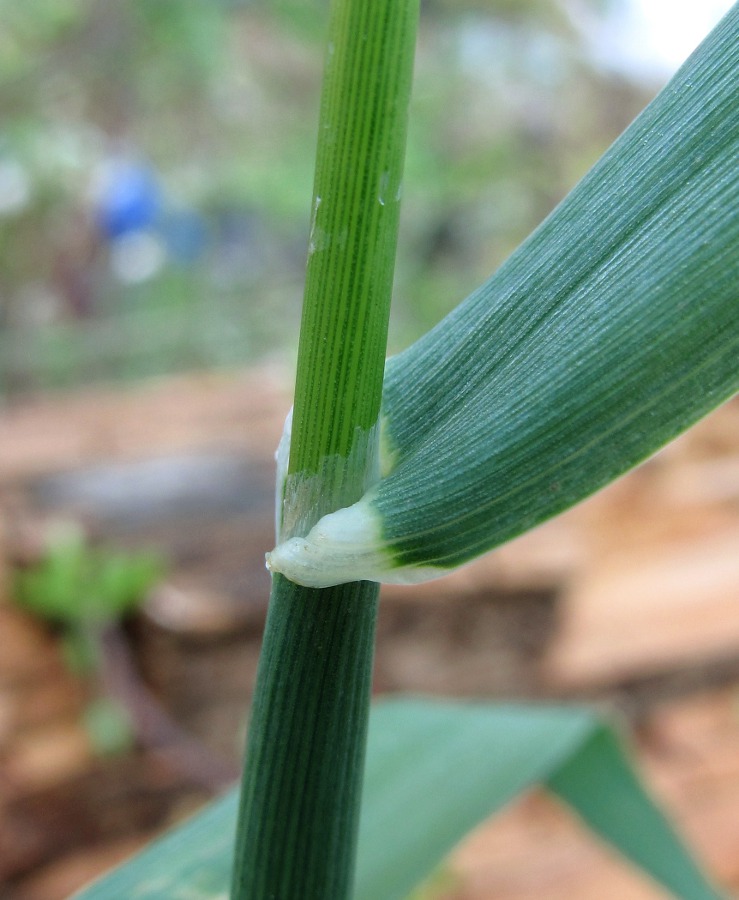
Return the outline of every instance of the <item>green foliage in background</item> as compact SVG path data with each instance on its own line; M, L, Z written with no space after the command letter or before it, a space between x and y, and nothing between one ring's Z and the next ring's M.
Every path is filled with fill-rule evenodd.
M14 579L14 599L19 606L57 625L73 627L80 626L99 627L118 621L137 607L145 597L147 592L162 575L163 567L160 558L148 553L130 554L90 546L82 529L70 523L55 529L50 536L45 553L38 563L16 572Z
M33 0L19 5L3 0L0 42L0 191L0 251L0 395L100 381L133 380L174 371L233 366L273 356L291 361L297 341L307 224L304 199L310 192L321 55L327 16L326 2L178 2L93 3L88 0ZM406 166L402 237L390 334L392 350L410 343L447 312L511 252L642 106L654 89L600 69L589 57L581 36L558 5L531 0L445 0L424 5ZM104 166L120 156L148 162L157 173L169 212L190 211L201 217L203 248L192 262L170 259L142 282L122 282L95 230L95 196ZM588 0L595 16L603 4Z
M16 571L13 580L13 599L18 606L59 628L66 662L73 671L88 675L96 674L101 664L100 635L104 629L118 623L144 600L148 591L162 576L163 566L160 558L148 553L129 554L90 546L83 530L70 521L51 530L43 556L38 562Z
M124 553L90 546L83 529L70 521L50 529L44 554L39 561L13 573L12 596L17 606L58 628L63 658L70 671L90 681L93 693L83 712L82 722L95 751L103 755L129 750L135 737L129 714L122 704L108 696L103 671L105 665L103 641L103 632L117 625L143 602L149 590L163 575L163 562L151 553Z

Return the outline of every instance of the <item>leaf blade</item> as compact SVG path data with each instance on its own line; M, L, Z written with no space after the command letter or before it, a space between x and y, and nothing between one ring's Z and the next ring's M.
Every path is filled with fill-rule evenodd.
M516 706L397 699L376 704L371 717L355 900L399 900L426 877L470 829L535 784L547 784L614 845L683 900L717 900L720 896L702 875L665 818L638 782L616 737L588 710L564 707ZM163 896L193 900L224 900L229 882L237 800L235 790L78 895L78 900L152 900ZM602 810L598 805L605 794L611 806ZM604 762L611 766L613 779L603 766ZM609 808L614 811L613 823L609 822Z
M711 887L634 774L615 735L593 714L579 708L516 706L400 700L386 702L375 709L369 737L366 805L360 828L360 852L355 900L402 900L474 826L537 783L547 783L593 825L604 838L682 900L717 900L720 895ZM636 812L625 829L623 815L609 828L610 806L598 806L598 799L606 799L616 810ZM607 787L592 802L588 798L594 782Z
M405 431L398 444L412 448L413 462L399 465L376 500L387 540L402 563L455 565L516 535L576 502L646 457L739 389L739 274L737 194L739 27L739 6L734 9L704 45L575 190L496 275L442 327L388 369L386 392L389 436ZM470 449L462 456L463 476L457 480L450 526L466 533L463 541L438 526L444 515L440 470L458 455L463 435ZM464 406L464 433L458 427L460 412L445 421L433 411L443 381L452 395L451 373L463 387L456 400ZM418 535L432 523L436 541L403 538L413 505ZM415 377L416 397L409 397L407 369L430 373L426 379ZM481 462L477 452L488 437L498 444ZM423 469L428 473L416 491L410 490L410 477ZM493 488L483 509L476 496L485 483ZM411 410L420 392L427 398L415 413ZM493 356L487 370L483 361L486 348ZM490 420L497 424L498 436L490 436ZM462 382L472 368L473 387ZM403 508L394 512L397 497L403 496ZM674 308L678 296L684 311Z
M547 786L576 812L590 828L679 897L689 897L695 900L715 900L717 893L706 881L689 856L675 852L677 836L647 796L614 733L601 727L595 730L574 758L560 767L547 781Z

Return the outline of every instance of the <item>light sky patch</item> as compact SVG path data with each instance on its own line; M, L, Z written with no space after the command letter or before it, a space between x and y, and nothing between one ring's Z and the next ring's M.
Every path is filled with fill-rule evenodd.
M732 0L624 0L616 5L607 17L596 20L584 14L583 8L576 2L570 5L573 19L586 34L596 60L604 66L641 79L663 81L672 75L732 5Z

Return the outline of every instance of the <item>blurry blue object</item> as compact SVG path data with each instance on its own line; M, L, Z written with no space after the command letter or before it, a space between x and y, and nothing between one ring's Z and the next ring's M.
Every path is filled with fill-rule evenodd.
M189 264L195 262L204 252L208 238L206 223L202 215L191 209L179 209L167 213L161 225L161 230L170 259L181 264Z
M153 171L146 165L129 161L117 161L111 163L100 190L97 201L96 216L101 233L111 241L131 233L152 228L158 220L162 203L161 192Z

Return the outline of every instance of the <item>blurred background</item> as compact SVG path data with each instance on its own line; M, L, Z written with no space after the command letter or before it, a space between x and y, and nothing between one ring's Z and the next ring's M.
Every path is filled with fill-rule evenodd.
M137 379L169 372L229 367L268 358L292 361L297 335L327 3L312 0L267 3L234 0L95 3L91 0L3 0L0 45L0 235L0 396L9 400L40 389ZM708 28L705 12L664 16L652 22L625 0L577 0L567 3L430 0L424 3L404 195L403 224L391 348L408 344L483 280L539 222L655 93L680 55L687 54ZM675 23L686 34L664 34Z
M289 403L300 313L327 4L316 0L115 0L0 0L0 632L0 896L22 900L58 899L205 801L235 778L268 590L262 555L271 545L272 455ZM586 699L616 709L637 727L643 762L723 882L739 887L739 734L735 712L739 671L739 410L728 405L620 485L456 576L420 589L385 592L375 689L486 696ZM660 88L731 3L667 3L656 0L424 0L418 47L390 341L391 353L416 339L490 274L559 201ZM605 897L604 871L616 898L657 898L661 895L608 857L544 798L534 797L460 850L438 895L448 898ZM531 867L528 841L537 844L541 871Z

